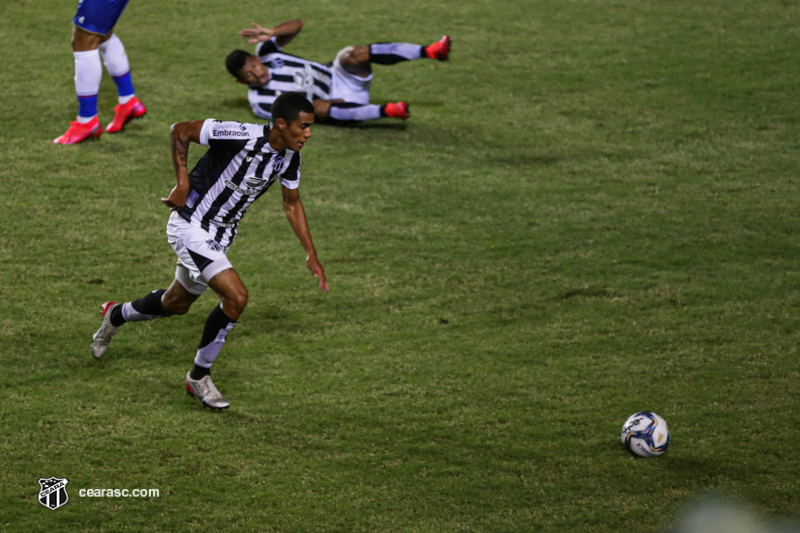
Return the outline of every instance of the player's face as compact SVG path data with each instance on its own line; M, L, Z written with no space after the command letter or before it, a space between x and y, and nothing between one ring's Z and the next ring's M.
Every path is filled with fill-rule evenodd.
M246 58L244 67L238 71L238 81L247 85L252 88L258 88L264 86L269 80L269 70L256 56L251 56Z
M314 121L314 113L300 112L297 118L290 125L286 125L282 130L285 147L291 150L298 151L302 149L312 134L310 128Z

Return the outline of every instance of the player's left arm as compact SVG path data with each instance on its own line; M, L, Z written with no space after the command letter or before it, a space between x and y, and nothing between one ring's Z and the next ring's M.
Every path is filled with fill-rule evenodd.
M200 143L200 133L205 120L197 120L173 124L170 133L170 143L173 162L177 183L167 198L161 198L162 203L172 210L178 209L184 205L189 191L189 179L187 166L189 145L192 142Z
M298 189L290 189L282 184L282 192L283 204L286 215L289 222L299 239L307 255L307 264L312 273L312 275L320 280L320 288L323 293L329 289L324 270L320 262L317 257L308 226L307 220Z

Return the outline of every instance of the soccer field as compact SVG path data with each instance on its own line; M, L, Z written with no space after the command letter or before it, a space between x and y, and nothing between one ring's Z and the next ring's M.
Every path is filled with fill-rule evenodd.
M517 0L387 4L358 0L290 3L132 0L116 27L131 61L133 83L149 114L117 133L71 147L52 144L76 116L70 32L77 1L11 0L4 6L0 194L0 398L0 532L212 532L662 532L674 527L686 505L711 493L744 501L772 523L800 513L800 454L795 447L800 421L800 268L798 190L800 175L800 4L786 0L673 2ZM331 291L322 295L283 211L277 186L248 211L229 257L250 291L250 302L214 366L214 380L232 407L215 413L186 395L183 386L207 316L218 300L209 292L184 316L122 326L102 361L93 360L89 346L104 300L128 301L170 284L176 259L164 236L169 211L159 202L175 185L168 128L177 121L213 118L255 122L242 87L225 72L224 57L234 48L252 49L237 33L254 21L266 26L302 17L305 27L286 52L326 62L343 46L393 40L427 44L447 33L455 40L450 62L418 61L374 68L373 102L408 100L412 115L408 122L385 120L344 128L316 124L304 154L300 192ZM671 425L671 449L659 459L634 459L620 443L620 429L629 414L654 410ZM39 478L68 478L69 502L52 512L39 504ZM97 107L102 125L110 122L117 94L105 71ZM92 489L157 489L157 497L87 496ZM205 149L192 144L189 162L196 162Z

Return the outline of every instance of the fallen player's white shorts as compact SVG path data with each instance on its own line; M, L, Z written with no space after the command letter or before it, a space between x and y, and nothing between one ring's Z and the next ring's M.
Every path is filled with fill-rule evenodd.
M226 255L227 249L218 244L207 231L190 224L173 211L167 225L167 231L168 241L172 246L178 258L175 279L189 292L196 295L201 295L208 287L208 281L221 271L233 267Z
M341 99L349 103L355 103L364 105L369 104L369 94L373 75L363 78L346 71L340 64L340 56L349 51L351 47L347 47L340 51L333 63L333 75L331 93L331 100Z

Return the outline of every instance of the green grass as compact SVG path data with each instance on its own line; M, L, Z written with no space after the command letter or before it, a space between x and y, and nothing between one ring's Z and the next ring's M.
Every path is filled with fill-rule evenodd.
M0 240L0 421L0 528L4 531L73 531L466 532L574 532L659 531L670 526L689 500L711 491L742 498L773 519L800 512L799 457L794 447L800 415L798 212L800 7L791 1L601 2L597 0L405 3L402 9L371 2L131 2L117 28L131 58L135 87L150 112L118 134L70 148L50 144L76 114L69 40L72 3L16 0L5 8L2 75ZM254 20L266 25L299 16L307 24L289 51L324 61L345 45L394 40L428 43L448 31L456 40L451 63L418 62L374 69L373 101L408 99L414 116L406 123L378 122L352 128L317 126L305 151L301 194L332 291L320 295L274 192L249 211L230 257L250 291L251 301L215 366L215 381L233 404L225 413L205 411L181 389L214 295L204 295L187 316L125 326L102 361L93 361L88 345L105 299L130 300L170 283L175 258L164 236L167 213L159 201L174 184L167 136L171 122L209 117L253 121L242 89L223 71L223 55L242 44L236 32ZM633 460L618 442L622 422L636 410L655 410L671 423L670 452L656 460ZM38 477L68 477L70 502L53 513L37 503ZM79 498L80 488L159 488L159 498ZM98 102L102 123L109 122L117 93L106 75Z

